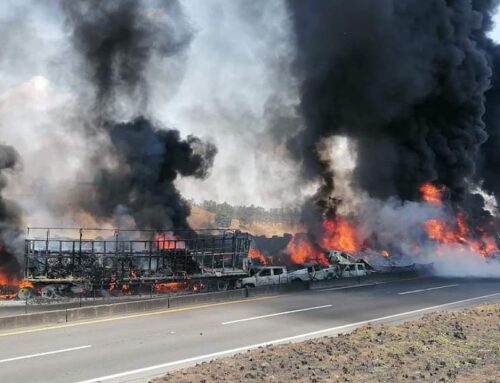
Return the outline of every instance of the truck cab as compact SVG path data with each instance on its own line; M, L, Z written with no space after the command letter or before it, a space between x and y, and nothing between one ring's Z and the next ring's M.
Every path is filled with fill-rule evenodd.
M364 263L352 263L350 264L342 264L340 265L341 271L341 277L345 278L352 277L358 277L365 276L367 275L367 271Z
M255 270L254 274L250 277L244 278L239 282L240 287L253 287L271 285L284 283L288 283L288 276L287 272L286 267L280 266L271 266L267 267L263 267Z

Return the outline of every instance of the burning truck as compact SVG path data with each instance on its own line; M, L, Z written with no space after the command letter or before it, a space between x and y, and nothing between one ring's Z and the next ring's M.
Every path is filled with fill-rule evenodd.
M247 275L247 258L251 240L249 235L238 230L167 231L163 232L139 230L89 229L62 229L30 228L25 242L24 263L24 284L17 295L22 298L37 294L45 298L54 298L92 292L127 294L135 294L147 292L207 291L233 289L237 280Z
M101 229L28 228L24 254L24 279L18 284L18 292L13 289L6 293L5 299L14 298L26 299L40 296L47 299L93 294L104 295L128 295L146 293L165 293L215 291L275 283L271 278L265 278L254 284L241 283L266 269L257 270L252 264L256 259L265 266L265 257L251 245L252 237L247 233L230 229L171 231ZM329 266L317 264L314 280L354 276L348 273L349 267L362 268L362 275L366 274L364 264L353 262L349 255L333 250L327 255ZM298 270L287 274L285 266L270 266L270 268L284 270L278 283L286 283L298 280L305 282L310 274L307 267L305 275L298 264L291 268Z

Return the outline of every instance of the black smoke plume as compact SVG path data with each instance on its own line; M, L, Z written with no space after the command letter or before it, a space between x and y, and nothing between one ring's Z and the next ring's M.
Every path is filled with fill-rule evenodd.
M17 151L11 146L0 144L0 273L14 276L20 274L20 264L16 254L18 254L20 249L19 245L20 241L22 221L21 218L21 212L18 206L13 202L3 197L2 193L7 185L7 181L6 172L11 172L16 170L20 162L20 157Z
M419 199L418 187L424 182L434 182L447 186L454 202L464 200L470 183L477 174L477 159L482 148L485 185L490 190L499 190L498 171L500 141L497 128L489 129L490 118L482 119L485 112L485 95L488 91L488 103L497 103L498 91L489 88L494 56L480 41L487 41L486 34L492 23L487 21L497 6L497 1L443 0L324 0L312 1L288 0L293 22L297 47L295 71L300 83L300 111L305 121L305 129L287 143L291 152L301 162L303 174L308 179L323 180L316 199L320 205L328 205L328 199L334 188L332 170L317 148L323 139L336 135L349 136L357 147L357 162L354 175L355 186L380 199L396 196L404 200ZM498 121L498 112L492 112L491 119Z
M487 54L487 58L492 68L491 87L486 93L486 109L483 119L485 123L488 136L488 140L481 146L478 158L478 171L476 175L476 182L481 184L483 190L491 194L495 197L497 204L500 204L500 179L499 175L500 165L500 62L500 46L482 34L477 34L476 39L481 48L485 50ZM494 9L491 5L491 1L478 1L475 3L477 8L483 15L483 25L485 30L491 29L493 25L492 17L494 13Z
M177 55L187 48L191 40L191 34L178 0L155 0L151 1L129 0L81 0L79 1L63 1L62 6L67 15L67 22L72 31L72 40L75 48L84 60L86 74L94 85L96 92L95 108L97 113L112 112L119 98L124 95L132 97L140 110L146 107L148 100L148 89L146 79L146 70L153 56L165 57Z
M217 151L214 145L202 142L198 137L189 136L184 141L177 130L159 128L143 117L138 117L132 121L113 125L109 127L108 133L115 152L116 167L100 169L96 177L95 187L92 195L81 196L81 206L95 217L106 218L124 214L132 216L137 226L141 228L158 230L171 228L188 229L187 218L190 212L189 205L181 196L173 183L178 176L193 176L199 178L206 177Z
M97 153L91 166L96 166L93 192L78 196L78 206L100 220L107 220L125 215L133 217L136 227L143 229L153 229L188 228L189 207L176 188L174 182L178 176L206 177L217 150L212 144L202 142L198 137L188 136L184 141L177 130L166 129L144 116L148 101L148 84L146 73L152 58L180 55L189 44L191 36L179 3L175 1L112 0L108 1L87 0L75 2L63 2L75 49L82 56L87 77L95 89L94 115L91 119L96 132L105 134L109 143L112 159L111 164ZM123 116L116 117L118 106L124 96L137 112L132 120L122 123Z

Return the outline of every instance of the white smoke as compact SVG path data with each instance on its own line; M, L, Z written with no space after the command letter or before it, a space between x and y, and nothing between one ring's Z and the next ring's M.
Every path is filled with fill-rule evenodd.
M430 239L424 227L426 221L437 219L448 223L451 227L454 223L453 213L444 205L434 205L424 202L403 202L393 199L384 202L367 198L359 207L358 218L362 240L376 245L378 249L387 249L391 255L387 261L400 266L407 266L409 262L431 266L432 273L441 276L468 277L500 277L500 258L492 258L499 254L489 254L487 258L477 249L469 244L474 238L468 238L462 243L458 241L453 243L440 243Z
M309 187L299 180L295 164L287 160L285 147L268 133L271 124L280 124L280 128L290 132L298 128L294 108L298 101L296 85L290 66L294 56L291 29L284 2L263 0L247 2L241 1L210 0L201 2L195 0L184 2L186 13L192 23L195 35L190 48L184 80L162 115L182 131L212 138L219 150L210 177L206 180L183 179L178 183L184 195L199 200L209 199L237 204L276 207L300 202Z
M74 129L78 123L73 118L72 113L76 101L71 94L56 90L54 86L46 77L37 75L25 82L12 87L0 95L0 125L3 141L15 147L21 155L23 171L11 179L5 193L6 197L16 200L25 212L25 223L29 225L47 225L62 224L60 214L55 210L64 211L61 205L68 192L78 185L84 185L86 180L77 177L84 163L88 148L81 129Z
M447 246L438 246L437 252L435 247L431 248L426 257L428 261L433 263L433 274L445 277L469 277L492 278L500 278L500 259L495 259L483 257L476 252L471 251L459 245L449 245Z

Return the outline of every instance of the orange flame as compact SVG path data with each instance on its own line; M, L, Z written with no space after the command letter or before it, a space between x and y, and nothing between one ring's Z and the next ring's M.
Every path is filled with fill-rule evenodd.
M124 283L124 285L123 283L121 287L121 291L123 294L130 295L131 293L130 288L128 284Z
M431 219L424 222L423 226L429 238L440 244L449 245L457 245L459 250L467 250L486 256L494 252L498 252L499 250L495 240L490 236L480 229L475 229L478 233L477 238L473 238L470 229L466 226L465 218L462 214L458 214L455 218L455 227L453 227L448 223L441 219Z
M0 286L16 286L18 285L18 281L17 278L14 278L2 273L0 273Z
M316 262L327 265L330 264L322 249L329 250L336 250L344 252L354 252L360 250L360 241L355 226L346 219L337 215L334 219L325 219L322 224L323 232L322 236L319 240L317 245L311 243L307 237L302 235L294 235L287 246L287 250L293 263L298 264L309 262Z
M422 199L426 202L433 205L442 205L442 197L444 193L444 187L438 187L430 183L425 183L420 186L419 190L422 196Z
M313 246L305 237L298 235L294 235L290 241L287 246L287 251L290 255L292 262L296 264L301 264L307 262L312 262L319 263L327 265L329 263L325 255L320 251Z
M27 280L21 280L16 277L9 276L3 273L0 273L0 289L3 291L0 294L0 300L13 299L17 298L17 293L19 289L26 288L34 288L34 284Z
M248 256L253 260L257 260L262 265L267 265L267 260L265 256L257 249L253 247L250 247Z
M423 223L425 229L429 238L443 244L451 244L456 243L458 239L456 233L451 229L450 229L445 221L438 219L429 219Z
M24 280L19 283L19 288L34 288L34 286L32 282L25 280Z
M3 293L5 294L0 294L0 300L6 300L15 299L17 297L17 293Z
M333 249L345 252L354 252L360 249L358 238L357 240L356 228L345 219L339 216L338 215L335 219L323 221L323 225L324 235L320 243L321 246L326 249Z
M156 247L160 249L185 249L185 242L183 241L179 241L178 237L170 233L157 233L156 235L155 233L154 241L156 241Z
M1 273L0 274L0 286L4 286L22 288L34 288L34 287L33 283L27 280L23 279L21 280L16 277L11 276Z
M157 283L153 284L152 288L153 292L162 293L175 292L187 290L189 287L189 283L187 282L166 282L164 283Z

